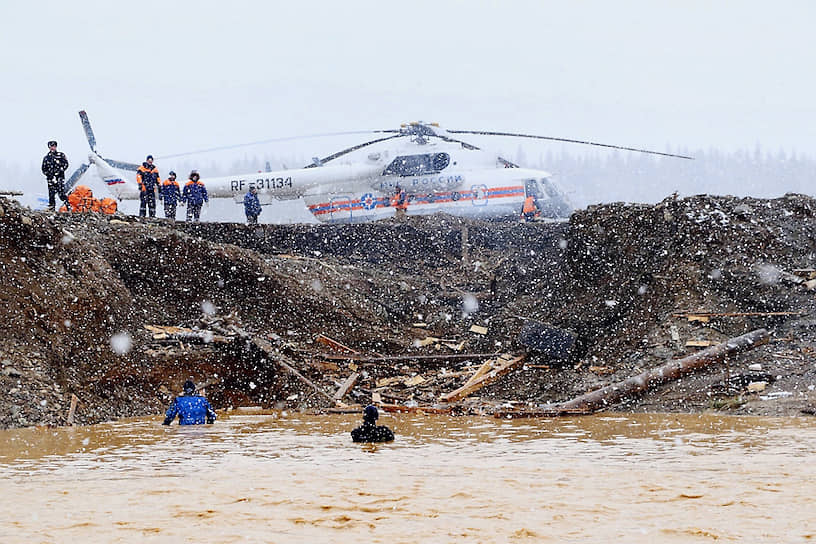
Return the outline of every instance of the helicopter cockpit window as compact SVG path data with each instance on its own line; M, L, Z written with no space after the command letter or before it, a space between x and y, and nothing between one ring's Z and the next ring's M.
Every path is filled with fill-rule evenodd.
M450 162L450 156L446 153L437 153L435 154L427 154L400 156L396 157L384 170L383 175L414 176L436 173L442 170L448 166Z

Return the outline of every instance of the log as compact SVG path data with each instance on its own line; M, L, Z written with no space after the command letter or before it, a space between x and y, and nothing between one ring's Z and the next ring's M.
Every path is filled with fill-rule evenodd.
M574 413L590 413L607 407L625 398L633 396L658 384L674 380L686 374L740 352L752 349L769 341L769 332L765 329L758 329L696 353L684 358L672 361L654 369L648 370L627 379L580 396L566 402L544 406L541 410L549 415L560 415ZM520 412L517 417L523 417Z
M338 390L333 397L335 402L342 401L343 398L354 385L361 374L354 372L350 375L349 375L345 381Z
M526 357L526 353L508 360L504 359L499 361L496 367L486 374L474 381L468 383L453 391L440 396L440 400L444 402L454 402L466 397L478 390L494 382L520 365Z

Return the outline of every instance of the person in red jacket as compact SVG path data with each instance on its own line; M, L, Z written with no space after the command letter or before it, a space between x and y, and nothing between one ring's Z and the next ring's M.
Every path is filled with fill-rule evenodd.
M153 162L153 155L148 155L145 162L137 169L137 174L136 178L140 188L140 208L139 217L145 217L149 209L149 217L155 217L156 211L156 192L159 188L160 183L159 172Z

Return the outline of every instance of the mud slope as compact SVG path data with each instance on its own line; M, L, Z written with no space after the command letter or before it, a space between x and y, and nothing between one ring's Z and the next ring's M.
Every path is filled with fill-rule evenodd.
M816 268L816 202L800 194L765 200L704 196L666 200L656 205L610 204L576 212L568 224L512 224L463 221L444 216L360 225L294 225L178 224L124 217L45 215L0 199L0 267L4 280L0 293L0 427L65 423L71 394L79 396L78 423L90 423L116 417L160 413L187 376L208 384L207 395L218 408L257 405L306 409L328 407L332 403L274 362L282 355L321 390L332 393L355 367L362 375L346 402L370 402L373 389L398 402L434 403L440 394L461 385L481 358L436 360L417 358L361 366L324 357L329 347L316 341L323 334L365 355L393 356L527 351L517 338L526 321L535 320L574 334L576 343L568 358L554 361L532 350L524 367L478 393L484 406L509 401L541 403L563 400L698 350L688 342L718 342L762 326L774 331L771 344L612 408L624 410L731 410L737 413L797 415L813 407L816 291L807 289L807 269ZM195 330L208 328L214 321L270 343L272 356L241 340L230 343L157 340L144 326L180 326ZM690 321L677 312L706 312L755 315L715 316L707 322ZM760 394L747 393L747 383L764 378L768 389ZM420 375L424 382L407 386L401 378ZM472 324L486 328L486 334L470 332ZM759 364L762 371L748 371L748 364ZM447 342L419 342L430 336Z

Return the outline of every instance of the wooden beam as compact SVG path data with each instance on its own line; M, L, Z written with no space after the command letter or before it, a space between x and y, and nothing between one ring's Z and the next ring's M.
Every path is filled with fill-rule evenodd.
M354 385L359 378L360 374L354 371L351 375L349 375L345 381L334 395L332 399L336 402L342 401L342 400L348 392Z
M440 400L444 402L454 402L466 397L484 387L496 381L501 377L510 372L520 365L526 359L526 353L508 360L500 361L497 366L476 380L453 391L440 396Z

